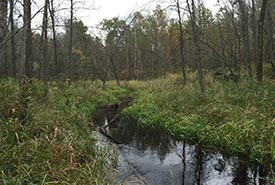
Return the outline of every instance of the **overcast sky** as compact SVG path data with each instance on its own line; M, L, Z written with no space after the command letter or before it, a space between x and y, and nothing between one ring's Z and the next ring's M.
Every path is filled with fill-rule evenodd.
M82 9L77 10L76 15L77 18L82 20L86 26L91 27L95 26L104 19L110 19L117 16L122 18L126 18L129 14L135 11L140 11L141 9L145 13L155 8L157 4L161 4L162 1L168 3L172 0L86 0L86 5L77 4L78 7L82 7ZM216 5L217 0L204 0L205 6L215 12L217 9ZM33 4L35 10L43 6L44 0L36 0L34 6ZM69 16L69 9L58 13L63 17ZM64 3L60 4L60 8L69 8L69 3ZM34 21L38 24L42 21L39 15ZM54 1L59 3L64 1ZM65 1L70 2L68 0ZM184 0L181 1L185 2ZM85 1L81 0L79 1Z
M162 0L164 1L156 0L95 0L95 6L96 10L87 11L79 12L78 15L84 20L85 20L86 24L93 25L94 25L99 22L103 19L105 18L106 19L116 17L114 16L126 17L132 12L137 10L141 10L146 11L151 10L155 8L157 4L159 4L162 2L172 2L169 0ZM206 6L211 9L215 11L215 9L216 9L214 5L216 4L217 0L204 0Z

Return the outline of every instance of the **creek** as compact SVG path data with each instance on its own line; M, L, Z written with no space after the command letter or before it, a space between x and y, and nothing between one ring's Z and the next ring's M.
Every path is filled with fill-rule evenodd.
M104 109L99 109L94 118L96 125L101 128L105 127L104 132L110 138L112 143L116 143L118 162L116 167L119 173L116 178L118 183L129 184L174 185L252 185L273 184L266 182L261 167L248 161L248 157L232 156L227 156L217 151L212 151L206 150L196 143L178 140L166 133L156 128L140 126L135 120L119 115L119 111L114 108L106 108Z

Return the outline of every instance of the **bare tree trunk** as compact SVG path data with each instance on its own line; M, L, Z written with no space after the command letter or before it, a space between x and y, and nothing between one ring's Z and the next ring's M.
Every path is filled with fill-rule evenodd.
M110 63L112 66L116 81L118 86L120 86L119 76L118 75L117 68L113 60L113 55L111 56L109 56Z
M238 42L239 43L235 45L235 49L234 62L235 69L237 72L240 77L240 59L238 58L240 51L241 46L241 42L240 35L239 35L237 27L234 18L235 20L234 16L235 12L233 11L228 10L231 15L232 25L234 30L235 36ZM231 4L233 10L233 3L232 5Z
M253 48L253 57L254 63L256 66L257 62L258 53L257 40L257 28L256 13L256 9L255 0L252 0L252 6L251 21L252 32Z
M270 55L269 59L270 65L271 63L272 70L275 76L275 63L274 65L275 59L275 49L273 37L274 33L273 26L274 26L272 18L273 14L272 15L273 8L272 10L272 5L270 5L270 2L267 8L267 13L268 29L268 38L267 40L269 48L269 57Z
M33 76L33 72L32 53L32 39L31 20L31 0L24 0L24 18L23 16L24 25L26 25L26 27L24 29L24 48L25 52L24 55L25 71L25 75L30 78Z
M14 15L14 0L9 0L10 4L10 13L9 17L11 32L11 37L10 42L11 46L10 51L11 55L12 69L12 74L15 79L17 76L17 56L16 47L15 36L15 32Z
M240 38L235 21L234 5L230 3L231 5L232 10L230 10L230 8L226 6L225 7L226 12L229 16L230 14L231 19L228 20L230 21L226 21L227 27L227 36L229 39L228 43L229 45L229 52L231 55L230 60L232 64L234 69L239 77L240 73L240 69L239 60L238 55L239 57L240 43L241 43Z
M72 54L72 49L73 45L72 47L73 43L72 45L73 39L73 21L74 5L73 0L70 0L71 4L70 13L70 24L69 39L69 49L68 47L69 51L68 49L69 53L68 52L69 56L69 62L68 67L69 73L69 77L72 78L73 73L73 69Z
M240 10L241 18L241 25L242 33L243 43L242 41L243 47L243 52L242 52L244 57L245 65L246 65L249 77L251 80L253 77L252 72L250 59L249 42L249 31L248 27L249 23L248 18L248 14L246 10L247 8L245 3L244 0L238 0Z
M40 70L40 78L45 82L47 82L48 74L48 30L47 32L48 26L48 10L49 0L45 0L44 10L43 21L42 27L41 42L41 50L42 50Z
M259 53L258 51L259 56L257 64L256 69L257 80L261 82L263 78L263 73L262 75L263 67L263 50L264 42L263 37L265 14L267 6L267 0L263 0L262 3L261 9L260 16L258 24L258 41Z
M131 75L131 54L128 48L126 46L126 55L127 69L127 81L128 81L132 78Z
M54 52L53 61L55 68L54 75L57 75L60 71L60 67L58 63L57 46L56 30L55 27L55 15L54 4L54 0L51 0L50 3L49 9L51 20L52 25L53 39L53 48Z
M224 46L224 42L225 44L223 34L221 27L221 24L219 20L218 22L218 27L220 38L221 45L222 55L223 60L227 60L225 57L225 47L227 46ZM224 69L226 66L223 66ZM226 63L226 62L227 61L223 62Z
M180 49L181 59L181 63L182 71L184 85L186 82L186 63L184 57L184 48L183 33L182 20L181 16L180 5L179 0L176 0L177 11L178 15L178 19L180 35Z
M201 60L201 51L199 43L200 42L199 33L197 22L196 13L196 8L194 0L191 0L191 6L190 8L189 0L186 0L191 21L192 25L193 43L194 41L195 51L195 58L198 72L198 76L201 93L204 93L205 88L204 87L203 74Z
M0 46L3 43L7 32L7 0L0 0ZM4 48L5 47L0 47L0 75L3 75L6 66L5 65Z

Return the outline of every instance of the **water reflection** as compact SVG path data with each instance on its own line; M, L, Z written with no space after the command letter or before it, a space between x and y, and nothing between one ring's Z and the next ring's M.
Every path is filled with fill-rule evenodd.
M260 178L260 168L253 164L252 167L245 161L237 157L226 157L217 152L205 152L202 147L197 144L179 141L157 129L149 127L141 127L133 120L123 117L118 117L118 119L108 127L108 134L117 141L122 144L118 146L119 170L127 169L122 173L137 173L146 179L147 184L166 185L166 184L201 185L260 185L267 183ZM100 126L106 125L105 119L110 120L118 113L115 111L110 111L106 112L102 111L95 118L96 123Z

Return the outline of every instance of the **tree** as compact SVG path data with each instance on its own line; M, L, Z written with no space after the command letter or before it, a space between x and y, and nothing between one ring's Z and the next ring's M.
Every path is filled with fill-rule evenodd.
M255 0L252 0L251 21L252 37L253 43L252 41L253 45L253 59L256 66L257 62L258 53L257 55L258 48L257 45L257 28L256 13L256 7Z
M266 11L267 5L268 0L263 0L262 2L260 16L258 24L258 41L259 53L258 51L259 56L256 68L256 72L257 78L258 81L262 81L263 77L262 70L263 72L263 56L264 42L263 38L264 30L264 23Z
M48 74L48 10L49 0L45 0L44 9L43 19L42 26L41 43L41 50L42 52L40 64L40 79L44 81L45 82L47 82Z
M56 76L60 71L60 67L58 62L57 45L57 40L55 24L55 13L54 4L54 0L50 0L49 10L51 21L52 28L53 40L53 51L54 51L53 56L54 70L55 68L54 72Z
M106 30L108 34L107 33L105 52L106 50L106 55L108 56L110 64L112 67L115 78L118 85L120 85L118 72L117 67L116 63L115 65L114 57L119 46L121 39L122 38L124 33L124 28L125 30L127 26L125 21L123 20L119 20L118 18L114 18L110 20L104 20L102 24L104 30Z
M73 41L73 30L74 32L73 26L74 10L74 4L73 0L70 0L70 15L69 32L69 36L68 53L69 60L67 61L69 62L68 65L69 76L71 79L73 72L73 64L72 57Z
M25 26L24 29L24 58L25 70L24 74L28 77L31 78L33 75L33 70L32 51L32 39L31 20L31 0L24 0L24 5L23 3L24 9L23 22Z
M195 48L195 61L197 66L199 83L201 92L202 94L204 91L204 89L203 74L201 60L201 51L199 43L200 41L199 32L197 23L196 10L196 6L194 0L191 0L191 7L189 1L190 0L186 0L188 9L191 22L192 26L192 30L193 40Z
M180 35L179 39L180 43L180 47L181 61L182 72L183 78L183 82L186 83L186 71L185 73L186 63L184 57L184 49L183 32L182 20L181 13L180 4L179 0L176 0L175 4L176 3L178 18L179 29Z
M268 58L269 62L271 65L274 74L275 76L275 63L274 65L275 59L275 49L273 36L274 34L274 29L273 14L274 4L270 3L270 0L267 7L267 19L268 23L267 25L268 35L267 39L268 49Z
M0 46L3 43L7 33L7 2L8 4L7 0L0 0ZM6 66L5 67L4 51L4 47L0 47L0 75L3 75L4 71Z
M245 64L246 64L249 77L252 78L252 72L250 58L249 40L249 30L248 28L249 24L248 17L247 6L244 1L245 0L238 0L240 11L241 25L243 42L243 53Z
M15 36L15 32L14 15L14 0L9 0L10 6L10 12L9 19L11 32L10 47L10 51L12 67L12 73L13 77L17 78L17 58L16 47Z

